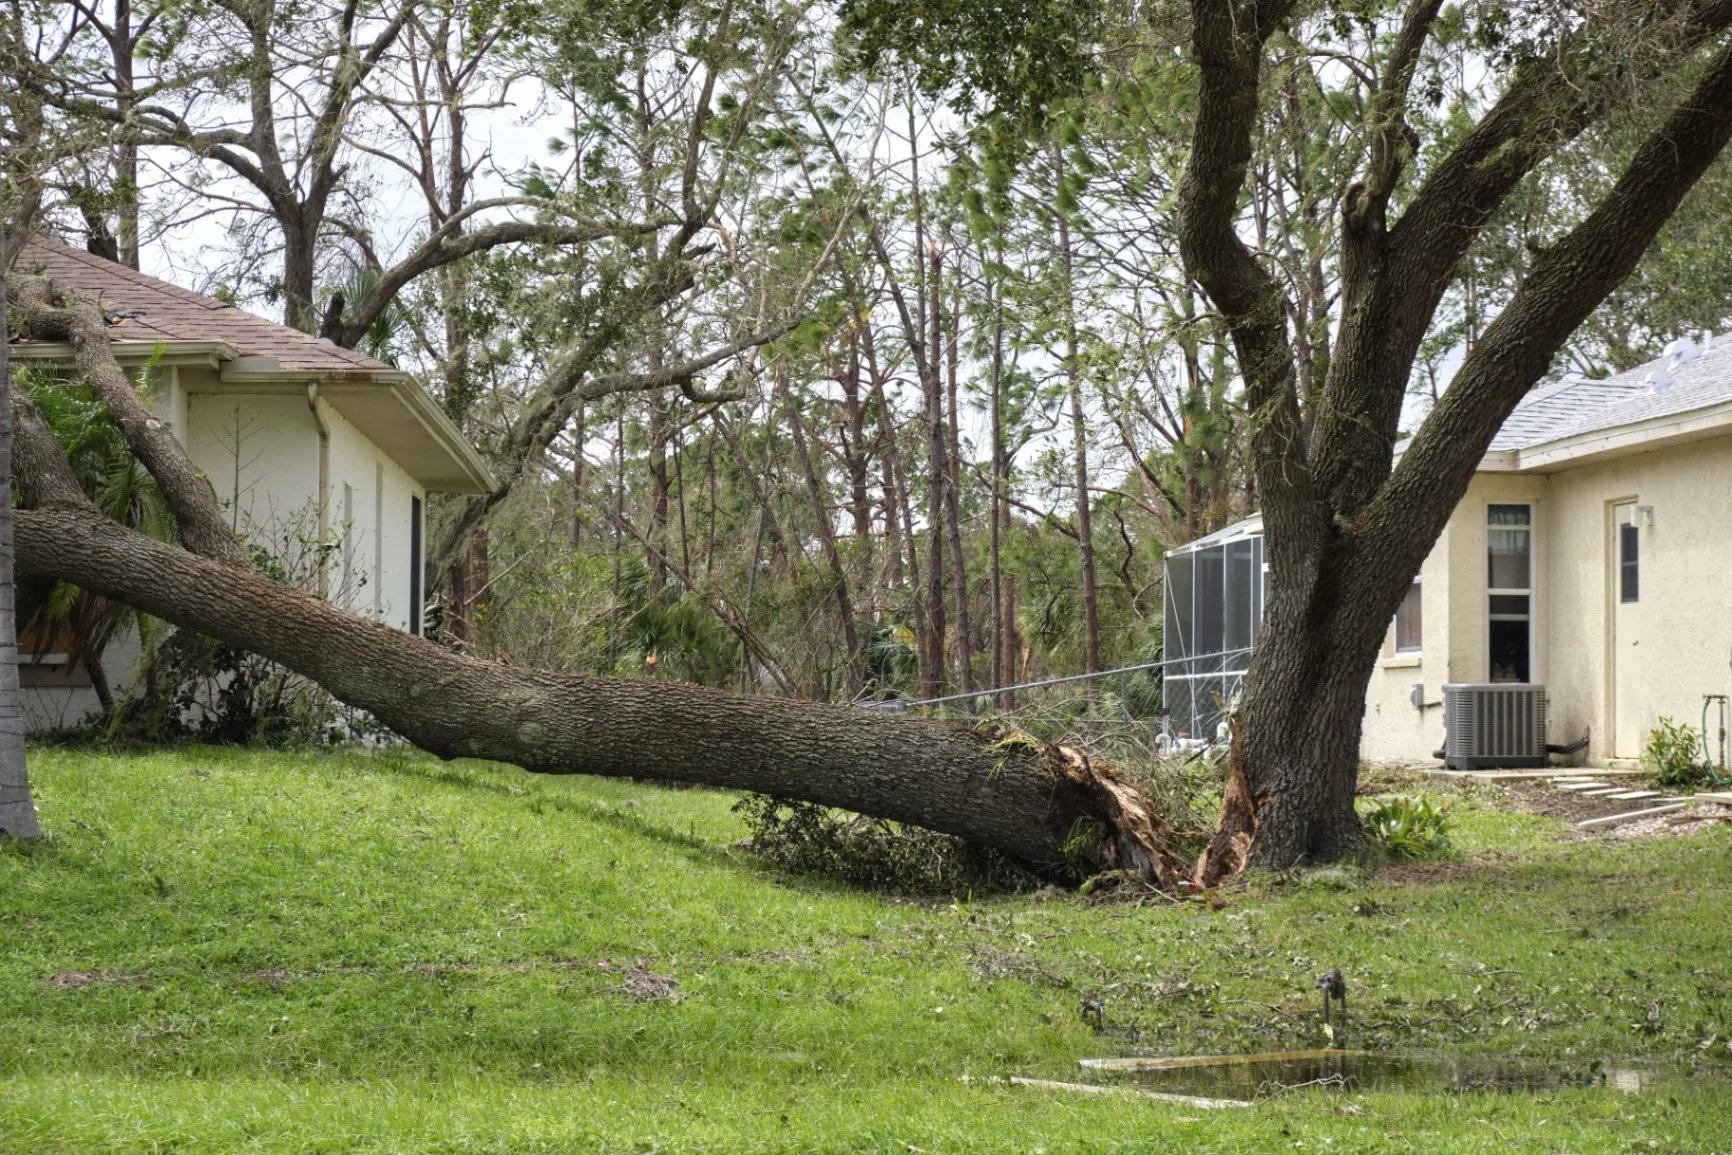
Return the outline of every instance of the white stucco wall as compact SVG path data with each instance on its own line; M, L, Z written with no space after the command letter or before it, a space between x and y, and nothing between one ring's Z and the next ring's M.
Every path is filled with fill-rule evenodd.
M173 429L241 532L276 556L294 582L308 589L319 588L320 433L305 393L239 393L224 391L213 369L183 367L159 370L152 410ZM419 562L411 557L411 498L425 499L425 491L386 453L322 400L318 411L328 430L328 532L339 545L329 555L324 587L332 599L402 630L410 626L411 574ZM31 731L75 725L98 708L94 692L87 687L45 686L25 689L25 706ZM135 637L112 645L103 665L118 696L130 682L139 649Z
M1590 735L1589 760L1601 763L1613 757L1610 682L1611 617L1615 600L1611 506L1628 500L1654 509L1654 525L1641 529L1641 644L1630 651L1644 732L1658 716L1698 723L1705 693L1732 693L1732 462L1732 437L1723 437L1544 475L1480 473L1423 568L1424 634L1420 660L1394 655L1391 636L1368 692L1361 756L1374 760L1424 759L1443 744L1442 708L1415 711L1408 700L1411 684L1423 683L1426 703L1440 701L1443 683L1487 680L1486 524L1488 504L1525 501L1534 507L1534 680L1548 686L1551 742L1562 743Z
M425 492L406 472L328 405L320 406L330 432L330 533L341 544L332 557L327 587L331 598L360 614L373 615L399 629L409 628L412 561L410 535L411 498L421 498L425 504ZM344 580L345 556L349 558L347 586Z
M1591 730L1590 756L1599 762L1611 757L1613 721L1610 697L1611 612L1616 599L1611 505L1626 501L1653 508L1653 525L1640 527L1640 615L1636 629L1639 645L1623 652L1621 660L1634 663L1634 677L1624 681L1637 696L1634 706L1645 727L1633 748L1645 746L1646 730L1660 715L1697 726L1705 693L1732 693L1732 436L1620 459L1554 475L1551 532L1560 558L1569 557L1568 580L1554 581L1548 628L1553 650L1547 681L1551 689L1554 740L1577 738L1585 727Z

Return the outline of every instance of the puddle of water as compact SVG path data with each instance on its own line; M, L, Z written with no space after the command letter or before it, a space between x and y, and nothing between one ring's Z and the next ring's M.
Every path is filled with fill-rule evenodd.
M1577 1087L1604 1087L1629 1094L1653 1089L1667 1072L1659 1066L1593 1060L1553 1063L1498 1058L1476 1059L1338 1051L1317 1051L1251 1055L1132 1060L1085 1060L1085 1065L1113 1076L1113 1082L1166 1093L1237 1099L1259 1098L1302 1088L1347 1091L1405 1090L1419 1092L1485 1091L1530 1093Z

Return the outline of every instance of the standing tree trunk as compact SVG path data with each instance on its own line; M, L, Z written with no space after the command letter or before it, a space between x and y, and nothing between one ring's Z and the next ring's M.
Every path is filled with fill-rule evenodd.
M586 406L579 404L574 412L573 441L573 458L571 476L571 485L573 508L570 537L571 545L575 548L581 547L584 516L584 487L585 447L587 440Z
M989 380L989 427L992 484L989 505L989 580L991 603L991 637L990 684L994 690L1010 684L1004 646L1001 517L1004 499L1001 465L1004 452L1003 409L1002 302L996 276L988 273L987 292L993 311ZM1012 708L1002 693L998 703L1002 709Z
M26 839L38 837L40 832L27 774L24 715L18 663L13 507L13 433L9 347L10 337L8 302L4 275L5 242L4 206L0 204L0 834Z
M1085 672L1094 673L1100 669L1098 607L1097 602L1087 447L1087 433L1082 394L1078 334L1075 313L1074 265L1068 215L1059 209L1056 213L1064 285L1065 365L1074 447L1075 502L1080 556L1081 593L1085 632L1084 656ZM1062 151L1055 142L1052 149L1056 184L1064 179Z
M927 488L928 554L926 580L927 651L922 660L922 697L932 698L942 694L946 635L946 612L944 594L946 492L948 488L947 444L944 424L942 383L939 370L940 322L941 299L935 284L926 298L931 310L925 325L929 339L922 340L917 353L924 363L921 374L924 391L924 421L927 438ZM931 265L936 269L938 260L935 248L931 255ZM917 264L926 259L924 254L916 253Z
M975 688L972 666L972 633L969 610L966 556L961 536L959 407L957 394L959 349L960 299L953 297L949 332L945 334L946 444L945 508L951 565L956 627L956 660L959 691L971 694ZM941 265L935 251L933 265L934 300L942 300ZM971 699L966 706L971 713L975 707Z
M669 426L671 401L664 397L651 398L648 428L648 469L650 481L649 522L648 538L653 548L646 560L649 564L649 590L652 600L660 600L665 593L668 575L667 555L670 497L668 461ZM660 346L652 346L650 360L652 372L661 369Z
M847 651L846 684L851 697L858 697L863 685L861 654L848 578L837 544L824 484L817 471L793 391L789 387L786 401L793 442L805 477L817 529L831 573L838 613Z
M317 332L319 319L315 305L317 241L323 215L310 212L303 205L284 211L280 222L283 239L283 281L281 287L284 304L284 323L290 327L311 334Z

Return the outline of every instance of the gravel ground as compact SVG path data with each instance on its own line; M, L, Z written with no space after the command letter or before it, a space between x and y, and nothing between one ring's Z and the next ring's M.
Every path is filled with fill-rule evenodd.
M1676 835L1690 833L1721 824L1732 817L1732 807L1714 803L1699 803L1692 808L1616 825L1602 832L1598 836L1613 840L1631 840L1647 837ZM1711 821L1681 821L1686 817L1694 819L1711 818Z

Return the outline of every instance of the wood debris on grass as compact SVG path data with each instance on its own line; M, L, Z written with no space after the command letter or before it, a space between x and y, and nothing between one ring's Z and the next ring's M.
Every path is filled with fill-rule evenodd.
M1197 1068L1246 1065L1267 1062L1309 1061L1363 1055L1363 1051L1328 1048L1292 1051L1194 1056L1093 1058L1079 1060L1079 1065L1089 1069L1120 1072L1145 1071L1162 1071Z
M1614 825L1602 832L1601 837L1618 840L1630 840L1654 837L1666 837L1690 834L1702 829L1701 823L1716 823L1732 819L1732 806L1699 803L1688 813L1678 813L1683 807L1675 805L1669 808L1654 808L1665 811Z
M1245 1100L1215 1098L1151 1091L1135 1087L1095 1084L1087 1084L1013 1076L1009 1077L992 1076L980 1078L963 1075L960 1081L971 1084L978 1083L989 1085L1026 1087L1035 1089L1091 1095L1112 1095L1132 1097L1208 1110L1251 1108L1255 1104Z

